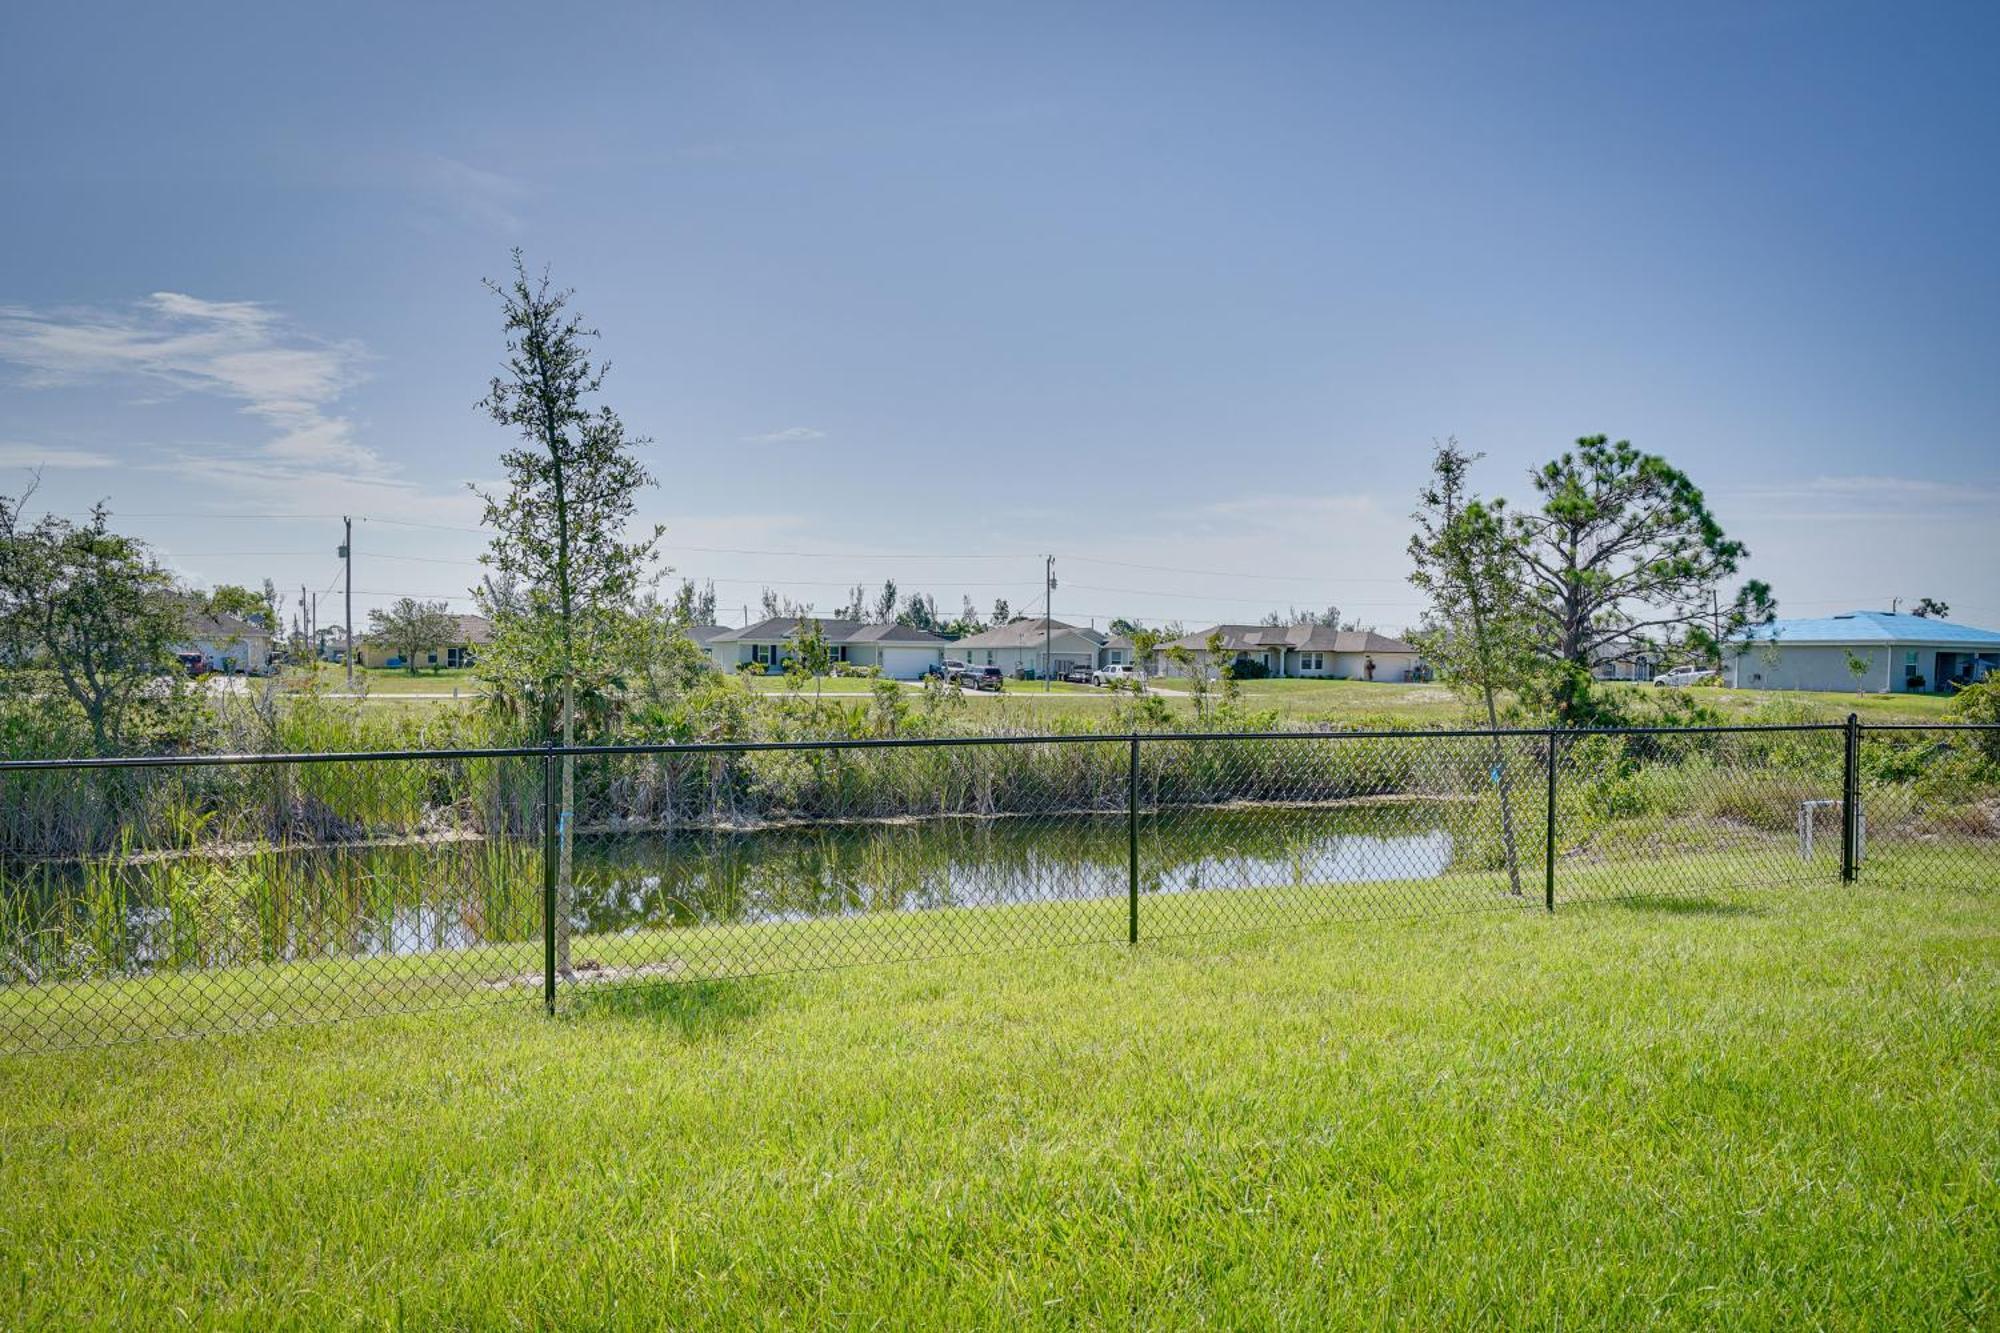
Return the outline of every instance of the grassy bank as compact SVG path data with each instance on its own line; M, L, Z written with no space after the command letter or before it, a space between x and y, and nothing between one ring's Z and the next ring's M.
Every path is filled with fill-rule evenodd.
M1229 1324L1988 1325L1997 1315L2000 1124L2000 913L1986 895L1864 888L1648 899L1556 915L1516 912L984 957L799 977L610 991L551 1023L516 1005L227 1039L0 1061L0 1324L251 1324L864 1323L966 1327Z

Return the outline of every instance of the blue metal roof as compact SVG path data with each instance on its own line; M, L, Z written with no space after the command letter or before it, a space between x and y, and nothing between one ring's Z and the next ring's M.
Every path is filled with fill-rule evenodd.
M1960 644L1985 648L2000 648L2000 633L1935 618L1878 611L1857 611L1828 617L1780 620L1768 625L1752 627L1744 636L1756 641L1775 640L1781 643L1893 643Z

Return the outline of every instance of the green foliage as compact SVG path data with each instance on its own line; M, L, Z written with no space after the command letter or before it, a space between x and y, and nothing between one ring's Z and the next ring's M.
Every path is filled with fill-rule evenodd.
M2000 676L1993 676L1983 682L1965 687L1951 700L1952 720L2000 728ZM2000 768L2000 729L1976 734L1976 742L1990 763Z
M559 722L567 737L574 713L559 702L585 694L608 695L612 643L624 629L624 619L649 578L661 528L628 542L623 535L635 516L637 492L655 483L635 454L644 439L628 438L623 422L608 406L590 407L604 377L590 360L587 343L597 335L568 310L570 292L553 290L547 275L531 282L518 249L510 283L487 285L500 299L507 338L504 375L494 377L483 404L495 422L516 431L521 443L500 455L507 486L499 493L479 492L492 538L482 561L516 594L503 604L482 592L482 608L494 621L494 645L481 657L482 672L496 696L509 695L538 714L544 731Z
M1506 690L1533 697L1539 687L1535 624L1528 614L1527 569L1523 540L1509 523L1504 500L1485 502L1469 490L1469 468L1481 456L1465 454L1454 439L1448 439L1434 450L1431 481L1421 493L1408 552L1412 565L1411 583L1427 595L1430 604L1413 640L1440 678L1484 704L1489 723L1497 723L1498 694Z
M431 652L442 652L459 639L458 622L442 601L428 602L405 596L387 607L370 612L370 637L386 645L402 658L407 674L416 675L420 657Z
M1530 475L1542 502L1537 510L1512 512L1507 522L1525 568L1526 611L1534 624L1539 655L1566 668L1552 679L1551 694L1562 722L1574 726L1587 714L1591 667L1604 655L1644 645L1652 637L1672 638L1694 632L1704 656L1714 656L1723 642L1754 621L1768 621L1776 612L1767 584L1749 583L1734 599L1726 624L1715 614L1714 591L1748 553L1742 542L1727 538L1692 479L1662 458L1601 435L1579 438L1575 447Z
M232 615L256 622L275 633L278 628L274 589L267 580L263 589L254 591L241 585L219 584L202 598L202 609L212 615Z
M186 596L145 544L111 531L108 510L99 504L81 525L51 512L30 523L22 510L34 490L17 497L0 496L0 693L23 700L60 699L80 712L98 753L114 753L132 733L166 726L184 706L185 676L172 654L186 632Z

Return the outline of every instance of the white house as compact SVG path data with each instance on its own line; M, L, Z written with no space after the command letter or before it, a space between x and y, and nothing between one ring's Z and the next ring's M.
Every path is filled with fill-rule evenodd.
M1783 620L1755 627L1730 642L1725 658L1730 685L1742 688L1789 690L1886 692L1945 692L1954 685L1977 682L2000 669L2000 633L1933 618L1879 611L1857 611L1822 618Z
M200 653L213 670L225 673L264 674L269 668L273 635L264 626L231 614L191 613L187 619L187 640L175 647L176 653Z
M946 655L976 666L997 665L1009 676L1042 676L1046 657L1050 674L1059 677L1074 669L1091 670L1102 664L1106 638L1100 631L1049 619L1035 618L1014 621L955 641L948 647Z
M1270 676L1400 682L1418 679L1421 662L1417 649L1406 642L1368 630L1341 630L1321 625L1261 626L1225 624L1185 636L1157 649L1152 674L1181 675L1185 669L1173 661L1172 648L1185 649L1195 655L1194 667L1213 675L1221 663L1209 661L1207 646L1210 637L1220 634L1224 657L1235 662L1257 664Z
M815 618L830 650L833 661L860 667L876 667L884 677L911 680L921 677L928 668L941 665L948 641L937 635L901 624L870 624L847 620ZM709 637L704 646L712 662L720 669L734 671L746 663L754 663L770 671L780 671L792 653L794 637L803 620L795 617L774 617L740 629L725 629Z

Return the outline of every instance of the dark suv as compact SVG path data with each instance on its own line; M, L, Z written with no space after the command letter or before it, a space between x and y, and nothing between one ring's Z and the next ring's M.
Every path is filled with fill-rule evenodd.
M998 692L1004 689L1004 676L1000 667L993 665L977 666L969 665L962 668L957 676L957 681L961 688Z

